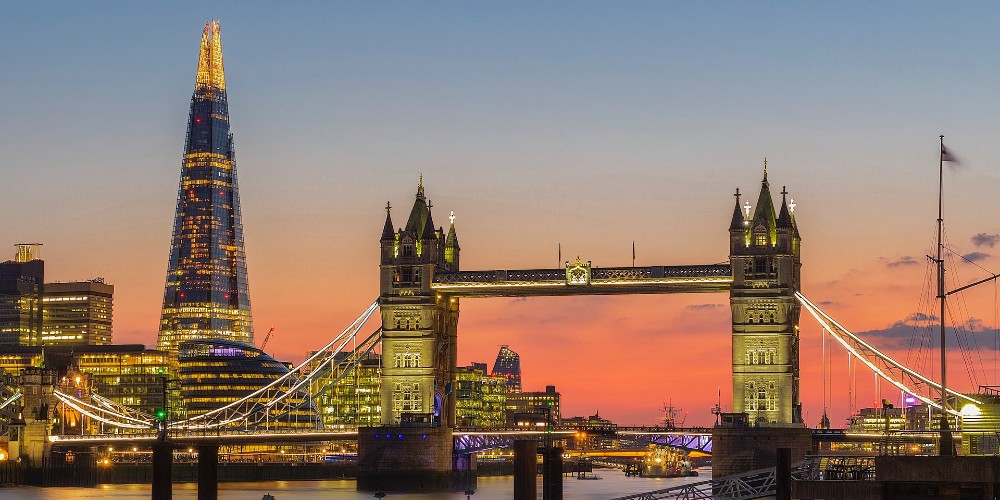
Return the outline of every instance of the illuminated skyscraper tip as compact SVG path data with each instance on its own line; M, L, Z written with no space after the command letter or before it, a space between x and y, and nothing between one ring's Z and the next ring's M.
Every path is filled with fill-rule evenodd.
M222 53L220 23L214 20L205 25L201 39L199 60L196 78L196 89L209 89L225 91L226 87Z
M169 261L158 340L158 348L175 352L182 340L217 339L253 344L253 336L233 139L230 129L223 65L219 22L213 21L206 25L201 42L195 89L191 101Z

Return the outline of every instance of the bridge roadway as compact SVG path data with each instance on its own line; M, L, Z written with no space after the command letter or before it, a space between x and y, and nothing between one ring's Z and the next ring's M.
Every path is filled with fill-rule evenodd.
M731 266L727 263L707 265L593 268L579 264L560 269L461 271L435 274L431 286L433 290L459 297L525 297L534 296L642 294L663 293L720 292L730 291L732 280Z
M180 444L212 443L226 445L235 445L273 443L296 443L358 439L357 429L318 430L314 429L258 430L231 429L224 431L185 430L171 430L168 435L168 441ZM580 432L585 432L591 435L675 436L679 437L706 440L710 443L712 429L702 428L672 429L653 427L587 428L557 426L548 431L545 427L525 428L457 428L454 432L455 439L492 437L502 439L506 443L516 439L543 439L549 435L561 439L569 438ZM49 442L55 447L92 446L121 444L150 445L159 439L153 430L141 433L80 435L49 435Z
M458 428L454 430L455 451L469 453L510 446L511 442L518 439L570 438L582 432L592 436L627 436L638 440L712 454L712 428L621 427L587 428L557 426L549 430L542 428ZM356 429L319 430L315 429L261 430L232 429L225 431L170 431L168 441L181 445L214 444L224 445L277 444L356 440L359 434ZM85 435L53 435L48 438L53 447L97 446L106 445L151 445L158 441L157 434L151 430L147 433ZM813 429L813 442L865 442L882 443L886 438L886 433L861 433L840 429ZM939 439L939 433L932 431L893 431L888 434L892 443L933 444ZM954 432L955 439L960 439L961 433Z

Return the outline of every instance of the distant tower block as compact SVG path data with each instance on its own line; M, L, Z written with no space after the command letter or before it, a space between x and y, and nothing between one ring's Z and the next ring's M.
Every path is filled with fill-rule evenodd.
M752 425L802 423L799 392L799 322L800 308L793 295L800 287L800 239L792 209L787 200L787 192L783 189L780 213L776 216L769 188L765 163L764 175L757 204L751 217L748 207L741 207L738 190L730 230L730 256L733 278L731 291L732 335L733 412L747 414Z
M208 339L226 340L253 344L253 333L234 149L230 127L219 23L214 21L205 26L201 41L195 89L192 97L163 302L157 348L176 353L180 343L187 340Z
M518 393L522 392L520 361L518 353L515 352L506 345L502 345L499 351L492 369L492 374L506 377L505 389L507 393Z

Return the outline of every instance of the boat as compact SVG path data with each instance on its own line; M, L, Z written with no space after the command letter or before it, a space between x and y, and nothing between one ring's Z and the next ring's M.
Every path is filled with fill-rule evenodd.
M638 476L652 478L664 478L698 476L698 471L694 471L686 451L676 447L662 446L650 444Z
M577 480L602 480L603 478L591 472L589 474L585 471L581 471L577 473Z

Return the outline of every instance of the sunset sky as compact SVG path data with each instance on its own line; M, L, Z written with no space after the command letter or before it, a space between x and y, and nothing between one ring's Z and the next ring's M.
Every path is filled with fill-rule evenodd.
M421 173L439 226L454 209L464 270L546 268L578 255L600 267L630 265L634 240L637 265L709 264L728 261L728 227L737 187L755 203L765 156L774 198L787 185L802 236L803 292L848 327L928 375L939 376L935 353L921 347L933 307L926 298L937 216L938 134L962 162L943 175L950 288L1000 272L1000 140L999 6L990 2L496 2L355 2L351 3L181 2L158 5L68 1L13 3L0 8L0 211L0 257L13 257L15 242L41 242L49 282L103 277L116 286L114 342L155 345L187 116L202 28L212 17L221 20L231 119L235 140L253 313L258 345L272 324L277 331L267 350L283 360L298 361L352 321L378 294L378 241L388 200L397 224L404 222ZM730 409L730 315L727 294L462 300L458 362L492 362L501 343L520 353L525 389L541 390L550 383L562 392L564 416L596 413L622 424L653 424L668 399L689 413L686 424L709 424L720 387L723 410ZM988 283L958 297L950 321L972 327L949 345L967 344L967 356L953 349L948 379L961 390L997 383L997 286ZM815 426L824 408L821 329L802 313L802 397L807 423ZM846 351L832 348L829 412L834 425L842 425L849 413ZM872 374L858 370L858 406L870 406L876 397ZM882 397L899 398L885 386Z

